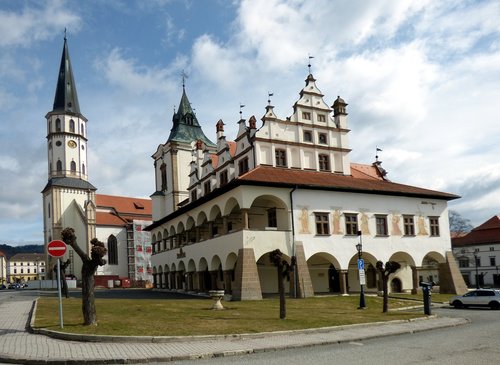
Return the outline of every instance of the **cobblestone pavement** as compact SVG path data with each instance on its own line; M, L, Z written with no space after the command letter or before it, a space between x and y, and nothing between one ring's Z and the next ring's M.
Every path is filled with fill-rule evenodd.
M198 337L189 337L182 340L177 339L169 341L168 338L157 338L161 343L138 341L130 339L126 342L119 342L118 338L111 342L84 342L51 338L45 335L29 333L27 329L29 325L30 315L33 305L33 299L21 298L15 301L0 301L0 362L5 363L32 364L122 364L155 362L223 356L325 344L341 343L382 336L387 336L466 324L466 319L457 318L439 317L409 321L397 321L379 324L368 324L311 330L254 335Z

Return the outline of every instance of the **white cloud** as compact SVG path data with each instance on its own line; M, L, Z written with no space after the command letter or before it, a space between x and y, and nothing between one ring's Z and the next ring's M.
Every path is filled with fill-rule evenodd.
M0 38L0 46L26 46L35 41L46 40L57 34L61 34L66 27L71 32L77 32L81 26L81 18L65 8L65 1L61 0L49 0L51 1L42 2L40 7L24 7L21 12L0 11L0 34L3 34Z

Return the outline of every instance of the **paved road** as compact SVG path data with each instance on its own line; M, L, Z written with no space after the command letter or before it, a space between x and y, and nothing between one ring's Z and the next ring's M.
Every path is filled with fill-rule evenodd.
M228 358L205 359L193 361L170 362L171 365L218 365L231 364L254 365L260 364L275 365L313 364L317 365L328 364L364 365L371 364L393 364L404 365L408 364L467 365L496 364L500 363L500 311L494 311L487 309L476 309L458 310L450 308L434 309L433 311L440 316L468 318L472 323L468 325L434 330L409 334L335 344L272 352L266 352ZM166 363L155 363L157 365Z

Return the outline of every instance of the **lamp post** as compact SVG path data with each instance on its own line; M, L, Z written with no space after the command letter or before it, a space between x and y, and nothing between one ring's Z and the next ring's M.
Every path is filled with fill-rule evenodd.
M360 302L358 310L359 309L365 309L366 307L364 291L364 263L362 259L362 232L358 230L359 242L356 246L356 247L358 254L358 268L360 283Z
M479 283L478 264L478 256L476 252L474 252L475 263L475 267L476 275L475 274L476 289L478 289L480 288Z

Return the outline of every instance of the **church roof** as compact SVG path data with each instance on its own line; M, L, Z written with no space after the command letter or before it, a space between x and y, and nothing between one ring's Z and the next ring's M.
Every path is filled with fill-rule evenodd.
M96 194L96 204L97 208L96 217L96 225L115 226L123 226L130 223L134 220L141 220L150 221L152 218L152 203L150 199L146 199L130 197L114 196L110 195Z
M65 37L58 78L53 106L53 112L62 112L75 114L81 116L77 93L75 80L73 74L66 37Z
M197 140L202 140L206 145L212 147L216 145L208 139L203 132L187 96L184 87L180 103L177 111L172 118L173 125L169 136L167 142L173 141L177 142L190 143Z
M75 178L67 177L56 177L49 180L47 184L42 191L42 193L51 187L55 186L60 187L72 188L86 190L94 190L92 191L98 190L92 184L85 180Z

